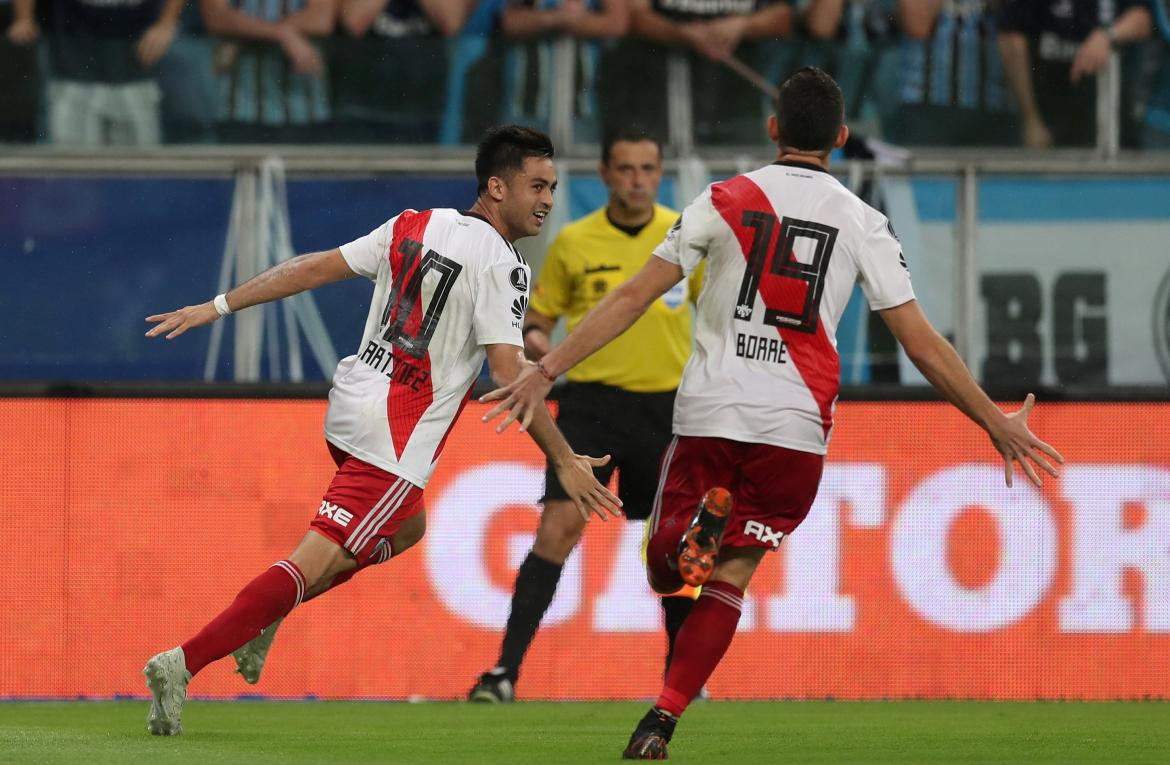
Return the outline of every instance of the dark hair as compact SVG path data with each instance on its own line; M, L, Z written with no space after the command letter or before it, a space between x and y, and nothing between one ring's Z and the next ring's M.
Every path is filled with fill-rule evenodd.
M813 67L803 67L785 81L780 88L776 114L778 122L779 144L783 147L814 152L831 151L844 120L844 104L842 92L833 78L821 69Z
M606 165L610 161L613 145L620 142L653 142L658 149L659 159L662 155L662 142L658 137L640 128L628 126L609 130L605 133L601 148L601 162Z
M551 159L554 155L554 148L551 139L545 134L532 128L516 125L506 125L490 128L478 145L475 163L477 183L477 194L481 194L486 190L489 177L505 177L521 170L526 159L532 157L546 157Z

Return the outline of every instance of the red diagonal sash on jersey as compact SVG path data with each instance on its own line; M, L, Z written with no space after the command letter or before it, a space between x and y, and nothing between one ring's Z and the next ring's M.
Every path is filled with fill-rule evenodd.
M472 386L469 386L463 397L459 406L455 414L448 425L447 429L436 448L432 458L432 463L436 461L443 451L446 443L456 423L470 399L472 391Z
M412 357L394 344L391 348L394 363L387 399L387 415L396 457L400 460L410 437L422 416L434 401L429 350L420 358ZM397 277L406 257L400 245L406 239L421 243L431 216L431 210L419 212L404 211L395 222L392 241L387 256L390 262L392 276ZM419 332L424 312L420 295L413 303L410 314L403 326L403 332L409 337ZM411 365L425 374L412 375L413 385L393 381L393 376L401 364ZM413 259L411 271L401 280L404 290L423 260L421 253ZM390 316L394 316L399 306L393 306Z
M777 329L799 374L813 396L819 409L826 438L832 425L833 407L839 387L839 356L820 321L814 334L783 327ZM756 229L743 223L744 211L756 211L778 215L761 188L745 176L738 176L712 186L712 203L736 236L745 259L749 258ZM773 233L773 241L767 243L767 260L762 271L758 291L766 306L773 309L791 311L794 306L803 304L807 283L801 280L776 275L771 272L771 259L777 255L774 242L782 233L778 224Z

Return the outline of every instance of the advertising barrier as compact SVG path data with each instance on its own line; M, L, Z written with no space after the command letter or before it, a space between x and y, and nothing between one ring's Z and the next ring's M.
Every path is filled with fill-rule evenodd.
M821 492L807 521L766 558L748 592L739 633L708 687L713 698L1170 698L1170 404L1040 403L1031 418L1032 429L1067 457L1061 478L1036 489L1018 472L1009 490L997 455L981 431L944 403L841 403ZM141 668L148 656L185 640L228 603L242 585L291 550L305 533L333 471L321 435L325 404L321 401L0 399L3 555L0 559L0 698L143 696ZM544 471L536 447L515 430L500 436L479 420L486 408L471 403L455 428L426 495L429 531L418 546L295 611L280 629L259 685L245 686L226 659L193 680L191 694L202 697L459 698L496 656L515 569L529 548ZM659 608L640 567L643 524L594 520L567 565L555 600L532 647L518 687L521 698L577 699L646 698L658 693L665 647Z

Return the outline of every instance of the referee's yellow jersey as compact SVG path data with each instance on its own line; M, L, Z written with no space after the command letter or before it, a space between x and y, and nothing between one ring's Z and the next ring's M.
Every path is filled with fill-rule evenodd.
M656 204L652 220L633 237L612 224L604 207L563 228L549 248L531 298L531 308L554 319L564 316L571 333L586 314L608 293L640 270L680 215L669 208ZM691 349L692 320L691 305L699 293L703 269L698 269L689 281L685 280L660 297L629 330L566 373L569 381L601 383L634 392L661 392L676 389Z

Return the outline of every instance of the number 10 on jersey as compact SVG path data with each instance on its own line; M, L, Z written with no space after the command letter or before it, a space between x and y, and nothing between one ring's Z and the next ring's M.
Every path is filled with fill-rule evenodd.
M403 239L397 248L402 257L380 321L384 327L383 339L415 358L422 358L426 353L454 283L462 269L462 265L428 249L416 267L423 245L413 239ZM423 278L432 270L440 274L425 313L420 316L415 310L422 291Z

